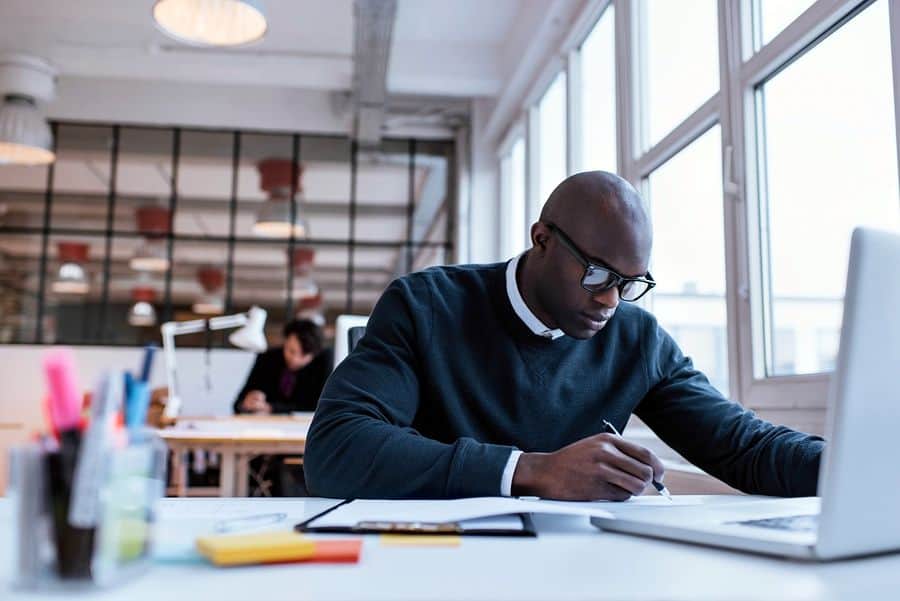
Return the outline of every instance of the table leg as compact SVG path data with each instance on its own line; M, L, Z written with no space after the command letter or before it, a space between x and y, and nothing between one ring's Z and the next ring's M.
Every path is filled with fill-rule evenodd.
M248 495L249 464L250 456L247 454L237 454L236 461L236 473L235 496L242 497L247 497Z
M221 454L220 481L220 496L225 497L235 497L235 453L227 449L222 449Z
M187 497L187 463L184 459L184 449L172 449L171 466L173 483L174 483L176 497Z

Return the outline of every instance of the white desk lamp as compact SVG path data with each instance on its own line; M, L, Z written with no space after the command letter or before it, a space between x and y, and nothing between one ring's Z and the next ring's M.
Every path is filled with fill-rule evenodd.
M176 418L180 410L181 400L177 394L176 362L174 337L178 335L234 328L240 328L229 335L229 341L236 347L260 353L267 349L267 342L263 331L268 312L254 305L248 312L225 316L179 322L166 322L161 327L168 386L168 400L163 415L168 418Z

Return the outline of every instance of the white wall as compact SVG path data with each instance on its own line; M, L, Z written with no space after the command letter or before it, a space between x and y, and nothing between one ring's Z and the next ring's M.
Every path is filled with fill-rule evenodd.
M56 98L45 107L47 116L53 119L163 125L185 125L214 128L251 129L321 133L348 133L351 122L350 112L333 110L331 93L319 90L233 85L221 85L140 80L123 80L62 76L59 81Z
M182 415L228 415L231 411L231 404L246 378L255 356L250 352L228 349L214 349L209 354L211 390L207 392L205 384L205 351L201 349L176 350L180 395L184 402ZM0 423L23 424L29 432L44 427L41 400L47 392L42 370L42 356L51 347L35 345L0 345ZM99 375L105 370L110 369L137 371L140 367L143 353L142 348L120 347L79 347L73 347L82 389L91 389ZM151 387L166 387L165 369L161 350L156 353L150 379Z

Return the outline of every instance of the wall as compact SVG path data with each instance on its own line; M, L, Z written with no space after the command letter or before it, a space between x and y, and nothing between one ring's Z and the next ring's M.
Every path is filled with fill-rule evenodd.
M121 80L62 76L59 81L56 97L46 108L45 112L51 119L165 125L188 125L198 127L287 131L299 131L313 133L348 133L352 117L348 111L336 110L329 92L305 89L203 84L137 80Z
M41 404L46 391L41 365L43 354L50 346L0 345L0 495L4 494L7 471L7 450L10 445L24 442L35 432L46 428ZM185 349L177 351L179 394L183 400L182 415L226 415L231 413L231 405L244 382L255 357L251 352L228 349L216 349L209 352L207 372L207 354L203 349ZM74 347L81 388L90 389L100 374L106 369L137 370L141 364L143 349L127 347ZM152 388L166 386L165 368L161 352L157 352L150 378ZM210 385L207 389L207 373Z

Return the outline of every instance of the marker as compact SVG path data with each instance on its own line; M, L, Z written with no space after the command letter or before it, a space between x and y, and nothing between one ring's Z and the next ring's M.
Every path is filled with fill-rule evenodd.
M668 490L662 483L652 479L652 484L659 493L670 501L673 501L671 494ZM613 434L618 437L622 436L615 427L607 420L603 420L604 431Z
M144 352L139 380L143 382L148 382L153 362L154 355L156 348L154 344L149 344L144 347Z

